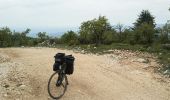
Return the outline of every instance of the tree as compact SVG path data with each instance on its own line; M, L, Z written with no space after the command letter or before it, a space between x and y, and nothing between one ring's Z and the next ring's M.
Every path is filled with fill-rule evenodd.
M153 25L151 25L147 23L143 23L134 31L136 32L135 37L136 42L144 44L151 44L153 41L154 34L155 30L154 31Z
M106 44L110 44L115 41L115 36L116 32L113 30L111 31L105 31L103 35L103 43Z
M69 31L65 33L61 36L61 41L62 39L63 43L66 43L70 45L74 45L78 43L78 38L77 34L73 31Z
M13 33L10 29L11 28L6 27L2 27L1 29L0 27L0 47L4 47L17 46L30 46L30 45L32 46L37 44L37 39L30 37L27 36L27 34L32 30L28 29L24 30L26 31L20 32L16 32L14 29Z
M21 46L22 45L21 40L22 42L22 38L21 33L17 32L14 31L12 37L12 39L13 43L12 41L13 44L11 45L16 46Z
M125 28L124 28L123 24L119 24L121 23L117 24L115 28L117 31L117 41L121 42L125 39L125 35L124 32Z
M61 44L62 42L60 38L58 37L54 37L54 43L57 44Z
M111 30L111 26L109 22L108 23L108 19L104 16L99 16L98 19L95 19L84 22L82 24L80 27L80 33L79 31L80 36L80 40L81 38L83 42L91 42L96 44L97 45L103 43L103 35L106 31L110 31ZM90 41L91 40L93 41Z
M24 37L26 37L26 35L32 30L28 28L24 31L20 33L22 34L21 35Z
M134 39L135 41L133 42L138 43L147 44L151 44L153 41L153 37L155 32L155 28L154 30L156 23L155 25L155 21L154 18L148 10L143 10L139 16L139 17L134 24L135 28L134 26L135 37Z
M13 42L12 41L12 46L28 46L29 45L31 41L29 41L33 39L32 38L27 36L27 33L28 35L31 30L27 28L26 30L21 32L16 32L15 29L12 33L12 38L11 38Z
M168 38L169 36L168 35L170 32L170 24L168 22L158 31L161 33L160 36L160 41L161 43L165 43L169 42L170 39Z
M83 22L80 27L79 35L79 39L80 43L85 44L93 43L92 42L92 31L91 27L90 27L92 22L90 21L85 21L87 22Z
M12 34L11 30L7 27L2 27L4 28L0 28L0 47L7 47L12 45L12 41L11 38Z
M28 33L32 30L28 28L24 31L22 32L21 33L21 45L25 45L24 46L28 45L29 39L28 41L27 34L30 34Z
M37 35L39 39L39 42L42 42L46 40L46 38L47 40L49 36L48 36L46 32L39 32Z
M96 44L96 45L101 44L103 41L103 36L104 32L109 31L111 30L111 26L109 22L108 23L108 19L104 16L99 16L98 20L94 20L94 24L93 22L92 25L93 23L92 28L94 32L94 36L96 41L95 40Z
M131 28L130 26L129 28L125 28L122 36L123 36L123 42L132 44L132 46L135 42L134 41L135 36L134 32Z
M135 23L134 22L135 28L141 27L140 26L144 23L146 23L153 26L153 28L154 28L156 24L155 25L155 21L154 18L148 10L142 10L142 11L139 16Z

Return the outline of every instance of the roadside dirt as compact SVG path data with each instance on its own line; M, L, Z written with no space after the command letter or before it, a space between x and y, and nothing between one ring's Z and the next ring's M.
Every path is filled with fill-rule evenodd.
M154 68L159 66L155 57L150 54L144 54L136 52L124 51L114 50L109 54L102 55L86 54L76 53L72 51L68 50L62 50L54 48L2 48L0 51L0 96L1 100L51 100L47 92L47 83L50 76L53 72L52 70L52 66L54 62L54 55L59 52L63 52L67 54L71 54L76 57L75 64L75 69L73 75L68 76L69 83L68 88L65 94L60 100L170 100L170 83L169 79L165 79L158 74L154 72Z

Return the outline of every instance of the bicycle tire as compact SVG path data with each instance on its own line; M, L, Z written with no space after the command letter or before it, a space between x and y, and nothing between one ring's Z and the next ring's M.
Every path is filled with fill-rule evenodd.
M68 80L67 80L67 76L65 74L63 78L64 78L62 83L62 85L60 85L59 87L56 86L53 86L53 88L51 89L51 87L50 86L53 84L53 85L56 84L56 81L57 79L55 79L55 82L53 81L54 76L57 76L58 79L58 72L55 72L51 75L51 77L49 78L49 81L48 81L48 92L51 98L53 98L53 99L60 99L64 94L67 89L67 85L68 85ZM54 90L55 89L62 87L65 89L61 90L62 91L62 94L58 96L56 92L56 95L54 96L54 94L52 93L52 89ZM57 91L61 92L58 89ZM52 81L53 81L53 82ZM54 92L54 91L53 92Z

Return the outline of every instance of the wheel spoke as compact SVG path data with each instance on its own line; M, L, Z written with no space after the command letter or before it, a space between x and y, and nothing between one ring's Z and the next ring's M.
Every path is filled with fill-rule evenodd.
M58 78L58 73L53 73L55 74L52 74L49 80L48 85L48 92L50 96L54 99L58 99L62 97L64 94L66 90L67 86L67 80L66 76L63 76L63 80L60 86L59 87L55 86L57 78Z
M64 84L62 82L62 86L65 88Z

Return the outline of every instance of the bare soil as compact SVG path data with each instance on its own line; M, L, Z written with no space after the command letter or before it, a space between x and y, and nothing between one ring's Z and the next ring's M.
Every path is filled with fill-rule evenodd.
M67 54L71 54L76 57L75 64L75 69L73 75L68 76L69 83L68 88L65 94L60 100L170 100L170 83L169 79L163 77L157 73L154 72L154 69L160 66L157 62L157 59L153 55L144 53L126 51L114 50L109 54L100 55L76 53L70 50L64 50L53 48L1 48L0 51L0 99L3 100L51 100L47 92L47 86L48 80L50 76L53 72L52 68L54 61L54 55L59 52L63 52Z

